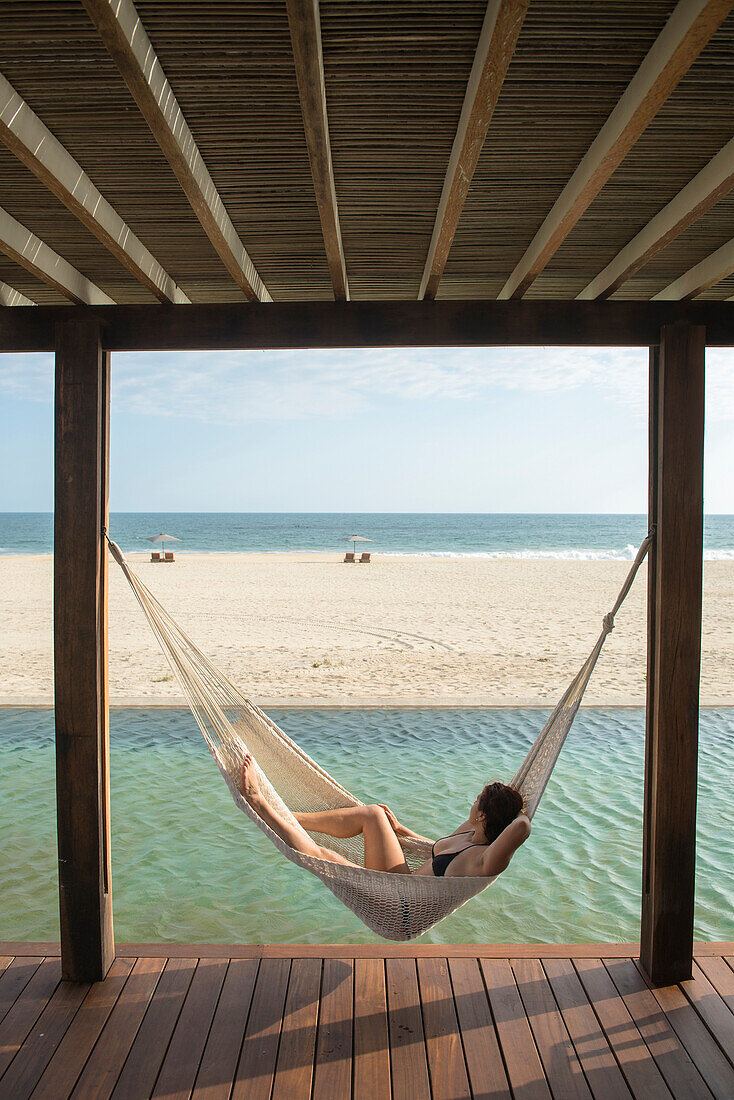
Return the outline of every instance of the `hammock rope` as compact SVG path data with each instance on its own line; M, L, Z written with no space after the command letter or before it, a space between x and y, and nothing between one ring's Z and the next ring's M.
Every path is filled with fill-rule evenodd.
M441 878L387 873L365 868L362 837L338 838L304 831L293 814L364 804L329 775L212 664L131 569L122 552L105 532L111 554L127 579L185 695L195 719L237 805L289 860L314 874L371 929L384 938L405 942L420 935L490 885L494 878L450 876ZM630 589L653 536L652 530L642 543L612 611L604 617L602 630L591 652L550 715L512 781L523 794L527 815L533 817L567 736L615 616ZM251 807L238 788L245 752L250 751L256 761L262 794L270 805L303 834L347 857L356 866L346 866L306 855L288 846ZM400 837L408 866L414 870L430 856L431 843Z

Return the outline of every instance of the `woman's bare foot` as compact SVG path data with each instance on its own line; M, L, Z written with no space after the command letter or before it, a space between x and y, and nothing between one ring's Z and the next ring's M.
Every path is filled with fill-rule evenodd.
M240 791L248 802L257 802L260 797L260 791L254 760L249 752L245 755L242 767L240 785Z

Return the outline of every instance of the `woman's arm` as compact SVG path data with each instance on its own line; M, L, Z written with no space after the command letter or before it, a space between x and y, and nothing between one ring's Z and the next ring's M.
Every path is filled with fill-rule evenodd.
M416 839L428 843L433 843L430 839L419 834L400 823L391 809L384 804L380 804L381 809L384 811L393 830L398 837L403 837Z
M387 815L394 830L398 836L410 837L433 844L433 841L409 829L397 820L391 810L386 806L381 804ZM445 839L446 837L464 833L473 832L475 828L470 819L468 819L459 825L450 833L440 839Z
M531 831L530 820L524 813L520 813L503 831L500 835L486 850L482 858L482 873L490 877L496 876L505 870L515 852L529 836Z

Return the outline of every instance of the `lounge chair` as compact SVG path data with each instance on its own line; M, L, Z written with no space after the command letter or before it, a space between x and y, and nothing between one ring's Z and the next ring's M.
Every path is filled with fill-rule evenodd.
M151 563L161 562L161 556L160 552L151 552Z
M174 553L172 552L165 552L165 562L174 562Z
M355 563L355 552L346 552L344 560L344 563Z
M371 552L363 552L359 560L359 563L365 563L369 564L371 560Z

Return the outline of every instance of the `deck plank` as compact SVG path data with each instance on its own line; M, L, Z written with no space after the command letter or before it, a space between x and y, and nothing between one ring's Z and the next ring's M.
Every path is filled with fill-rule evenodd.
M576 960L574 964L587 995L615 1054L633 1095L641 1100L670 1100L671 1094L641 1035L601 960Z
M312 1086L322 970L322 959L296 959L292 963L272 1092L272 1100L309 1100Z
M79 1076L101 1033L133 968L133 961L129 959L116 959L105 980L92 986L41 1076L32 1094L34 1100L57 1100L61 1096L70 1096Z
M606 968L673 1095L692 1100L711 1100L712 1094L675 1033L655 998L631 960L614 960L605 960Z
M259 968L243 1045L232 1093L232 1100L269 1100L271 1093L290 972L290 959L263 959Z
M627 958L639 956L639 943L518 944L420 944L410 943L345 945L281 944L276 945L248 944L140 944L116 944L116 957L193 958L219 957L238 958L295 958L299 957L370 958L409 957L522 958L581 958L618 957ZM60 956L59 942L15 942L1 941L0 955L53 957ZM694 942L694 957L734 956L734 942Z
M730 1100L734 1093L734 1069L710 1033L708 1029L679 986L673 986L652 988L652 993L665 1013L668 1021L678 1036L714 1096L719 1100ZM635 965L645 981L645 976L636 960Z
M354 960L324 959L312 1100L333 1100L337 1097L347 1100L351 1096L352 1080L354 999Z
M271 956L261 947L242 953L183 957L161 945L159 957L120 955L105 980L92 986L61 982L59 959L2 952L0 963L0 1100L110 1100L141 1100L148 1096L205 1100L389 1100L478 1100L663 1100L731 1100L734 1096L734 960L727 954L699 953L692 980L668 987L652 988L637 959L602 950L603 958L565 951L495 957L480 947L453 952L360 954L348 946L317 953Z
M515 1100L551 1100L551 1095L542 1065L515 981L513 973L508 960L491 960L481 959L481 966L500 1044L513 1094Z
M61 980L61 967L59 959L48 959L41 962L36 971L22 990L0 1025L0 1091L2 1096L2 1079L36 1021L43 1011Z
M449 959L449 966L457 1015L464 1051L470 1085L474 1096L480 1096L485 1100L509 1100L511 1094L484 984L477 959Z
M161 960L166 965L156 984L112 1094L113 1100L138 1100L151 1094L167 1049L196 970L197 959L175 959Z
M69 1028L90 988L90 984L61 981L57 987L29 1033L0 1084L0 1096L5 1095L16 1100L27 1100Z
M190 984L152 1093L152 1098L165 1098L169 1100L188 1100L194 1085L209 1032L225 978L229 961L225 959L199 959L194 975Z
M596 1100L629 1100L631 1095L612 1050L591 1005L570 959L548 959L543 961L543 967L593 1094Z
M164 966L165 959L140 959L135 962L131 973L112 1011L92 1052L79 1076L72 1095L75 1100L107 1100L112 1093Z
M191 1100L228 1100L241 1050L259 964L256 959L235 959L230 962L203 1055Z
M471 1095L447 959L419 958L417 962L418 976L423 1015L423 1022L433 1100L457 1100Z
M0 976L0 1023L12 1007L20 994L33 976L43 960L43 957L15 957Z
M415 959L389 958L386 962L389 1037L390 1041L392 1094L396 1099L409 1096L413 1100L430 1100L431 1094Z
M680 983L682 989L721 1047L728 1055L730 1061L734 1063L734 1015L712 984L698 966L694 964L692 980Z
M540 961L529 959L513 959L511 964L525 1012L529 1022L551 1091L554 1096L562 1096L566 1100L592 1100L592 1096L574 1047Z
M354 963L354 1061L353 1092L354 1100L377 1100L391 1095L390 1053L388 1030L385 960L357 958Z
M698 967L703 973L732 1012L734 1012L734 970L729 966L724 958L705 958L698 961Z

